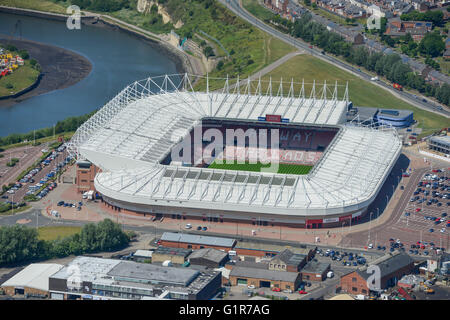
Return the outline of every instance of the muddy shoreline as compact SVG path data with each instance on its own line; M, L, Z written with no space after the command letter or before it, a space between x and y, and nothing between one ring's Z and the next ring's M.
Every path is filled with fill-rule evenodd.
M80 81L89 75L92 70L92 65L87 58L69 50L64 49L54 46L28 40L21 40L15 39L6 41L0 34L0 43L9 43L14 45L20 49L26 49L30 54L31 58L36 59L41 66L43 75L39 84L33 89L15 98L0 100L0 107L9 107L21 102L28 98L52 91L68 87ZM175 63L177 73L196 73L188 58L166 43L151 38L144 35L111 22L92 17L82 17L82 24L126 33L131 36L135 37L149 45L154 49L167 56ZM25 9L0 7L0 12L18 15L19 16L31 16L43 19L65 21L66 17L62 15L42 12L33 11Z
M88 59L72 51L58 47L28 40L6 39L0 37L0 43L5 44L10 44L15 46L19 49L24 49L28 51L30 55L30 59L36 59L41 66L41 71L42 77L37 87L15 98L0 100L0 107L7 107L12 106L28 98L56 90L65 88L75 84L89 75L92 70L92 64Z

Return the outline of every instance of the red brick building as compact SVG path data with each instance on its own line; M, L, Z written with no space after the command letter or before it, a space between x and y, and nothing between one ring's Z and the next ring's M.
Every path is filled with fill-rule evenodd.
M327 274L330 270L330 264L328 263L323 263L315 261L310 261L301 269L302 279L306 281L323 281L327 278Z
M297 289L300 283L302 278L300 273L290 272L280 272L258 268L232 267L229 278L231 285L236 286L236 285L253 286L256 288L278 288L282 290L291 290L293 291Z
M286 249L274 256L269 264L269 270L277 271L292 272L298 272L306 264L308 256L301 254L294 254L290 249Z
M377 265L380 269L380 289L384 289L397 284L398 280L400 280L402 276L412 273L415 268L413 259L408 254L397 252L390 253L372 262L371 265ZM370 291L367 284L367 280L372 273L368 273L366 267L359 269L342 276L340 282L341 289L347 293L368 295Z
M100 169L87 160L81 160L76 162L76 167L77 165L76 175L77 191L81 193L91 190L95 190L94 181L96 175L100 170Z

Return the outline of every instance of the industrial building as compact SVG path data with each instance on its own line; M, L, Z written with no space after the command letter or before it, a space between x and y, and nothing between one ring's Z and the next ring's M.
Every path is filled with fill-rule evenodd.
M132 258L133 258L133 261L138 262L147 262L151 261L153 252L154 251L138 249L134 254Z
M262 83L261 79L242 81L232 89L229 79L223 79L223 90L196 92L192 89L193 76L185 74L150 78L129 85L80 127L67 145L69 152L79 160L87 160L102 170L95 175L94 186L106 203L125 212L165 216L178 215L191 219L256 223L314 228L343 226L366 215L368 207L376 197L400 154L402 144L395 129L384 126L371 127L346 123L345 114L350 104L347 86L324 84L320 88L315 84L310 97L305 96L305 84L290 82L283 84L291 89L287 95L282 94L283 83ZM204 162L186 163L166 160L181 142L204 123L210 124L215 121L228 121L251 127L296 130L313 134L314 148L308 150L321 156L308 174L288 174L215 169L197 165ZM331 138L331 142L322 143L324 134ZM261 89L263 85L271 89L264 94Z
M323 281L326 279L328 271L330 271L330 264L328 263L319 262L312 260L307 263L301 270L302 278L305 281Z
M49 294L49 277L64 267L63 265L57 264L52 264L38 263L29 265L2 284L1 287L6 294L11 296L18 295L22 295L38 297L47 297Z
M231 269L229 277L230 283L234 286L238 285L253 286L257 288L263 287L272 288L279 288L282 290L296 290L300 284L302 278L300 273L292 272L283 272L275 271L259 268L249 268L236 266Z
M228 255L226 252L212 248L205 248L203 249L196 250L187 258L191 265L200 265L205 266L209 268L218 268L224 266L228 259Z
M194 249L192 250L207 248L215 248L215 249L228 251L233 249L236 243L235 239L226 238L220 237L206 236L190 234L169 232L164 232L160 239L160 245L166 247L179 248Z
M158 246L152 254L152 263L161 263L165 261L170 261L174 264L178 264L182 265L187 261L187 257L191 254L192 250L190 249Z
M189 300L205 300L211 298L221 286L221 273L216 271L200 271L187 268L181 268L158 266L150 264L126 261L79 256L70 263L49 278L49 292L52 299L66 300L81 299L93 300L104 299L166 299Z
M389 253L375 260L368 265L370 266L375 265L380 268L380 274L381 278L380 283L380 289L384 289L396 285L399 280L405 275L413 272L415 268L413 259L407 254L395 250L393 253ZM340 282L341 289L352 294L358 294L369 295L370 291L367 282L368 278L373 274L367 272L367 267L363 267L342 276Z
M272 258L269 264L269 270L277 271L294 272L299 272L302 267L307 263L308 257L307 255L295 253L288 249L285 249Z
M274 244L275 241L267 242L266 241L262 242L241 240L235 245L234 249L238 255L252 256L259 257L273 257L288 248L285 245L279 244ZM316 248L309 248L303 245L303 246L296 247L290 246L289 250L296 254L306 255L306 261L309 261L314 255Z
M427 141L428 148L448 155L450 154L450 135L445 135L447 136L434 136L430 137Z

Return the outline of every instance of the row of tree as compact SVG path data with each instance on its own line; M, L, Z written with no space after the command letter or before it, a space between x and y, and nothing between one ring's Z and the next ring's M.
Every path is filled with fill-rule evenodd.
M71 255L78 255L106 251L112 251L119 250L127 246L130 240L130 235L121 230L120 226L107 218L97 224L86 224L79 233L60 239L49 241L39 239L38 231L34 228L16 225L12 226L4 226L0 227L0 266L9 266L34 261L45 260L53 258L59 258Z
M66 119L56 122L55 128L49 127L37 130L31 131L27 133L23 134L11 134L5 137L0 137L0 146L4 146L19 143L25 141L33 141L33 139L38 139L51 136L54 134L52 133L58 134L66 132L73 132L93 115L97 110L91 112L91 113L76 117L70 117Z
M317 46L327 52L343 57L349 62L365 68L370 71L375 71L379 76L384 76L389 80L400 84L407 88L414 89L425 95L434 97L443 104L450 105L450 84L444 84L442 86L426 83L422 76L418 75L412 71L408 64L403 63L401 57L395 53L387 55L379 52L371 52L364 47L354 47L341 36L333 32L329 31L322 25L312 20L311 14L307 13L299 19L295 21L291 34Z
M121 9L130 7L130 0L71 0L71 4L79 6L81 10L82 9L98 11L105 12L110 12L117 11Z

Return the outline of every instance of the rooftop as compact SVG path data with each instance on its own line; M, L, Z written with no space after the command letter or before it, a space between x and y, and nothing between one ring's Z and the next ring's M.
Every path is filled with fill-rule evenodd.
M26 287L44 291L49 291L49 277L63 268L63 265L55 264L50 264L40 263L38 264L31 264L18 273L8 280L1 285L3 287Z
M449 146L450 146L450 136L446 135L447 136L433 136L429 139L434 142L435 142Z
M191 249L179 248L166 247L162 246L158 246L156 250L153 253L153 255L162 254L162 255L166 255L179 256L186 257L190 255L192 251Z
M262 279L268 280L279 281L284 281L295 282L299 275L299 273L291 272L285 272L273 271L265 269L241 267L235 266L231 271L230 276L242 277Z
M112 268L121 262L121 260L108 259L89 257L82 256L78 256L67 265L52 276L52 278L61 279L67 280L70 277L75 276L79 277L81 281L86 281L91 282L100 277L107 274Z
M219 263L220 262L229 255L225 252L212 248L205 248L203 249L195 250L189 257L189 259L203 258L204 259Z
M136 251L134 255L136 257L146 257L151 258L153 253L153 251L148 250L144 250L140 249Z
M261 242L247 241L243 240L238 242L235 247L236 248L255 250L271 251L276 252L281 252L287 249L296 254L307 255L309 255L312 249L306 247L304 248L295 247L282 245L272 244L264 242L259 243Z
M188 234L182 233L164 232L160 240L163 241L169 241L181 243L186 243L204 245L215 246L228 247L232 248L237 241L234 239L219 237L207 236Z
M273 259L279 258L277 259L279 259L288 265L292 265L297 266L306 258L306 254L297 254L288 249L286 249L276 255Z
M328 263L324 263L312 260L313 261L309 261L302 269L301 272L310 273L323 274L330 266L330 264Z
M167 267L157 266L152 264L148 264L126 261L122 261L110 270L107 274L119 280L134 279L140 282L155 283L164 283L176 285L187 286L199 275L199 272L194 270L183 268Z
M408 254L397 251L394 251L383 256L369 263L369 266L376 265L380 268L381 277L388 275L414 262L414 261ZM371 274L366 272L367 267L362 267L356 271L366 280Z

